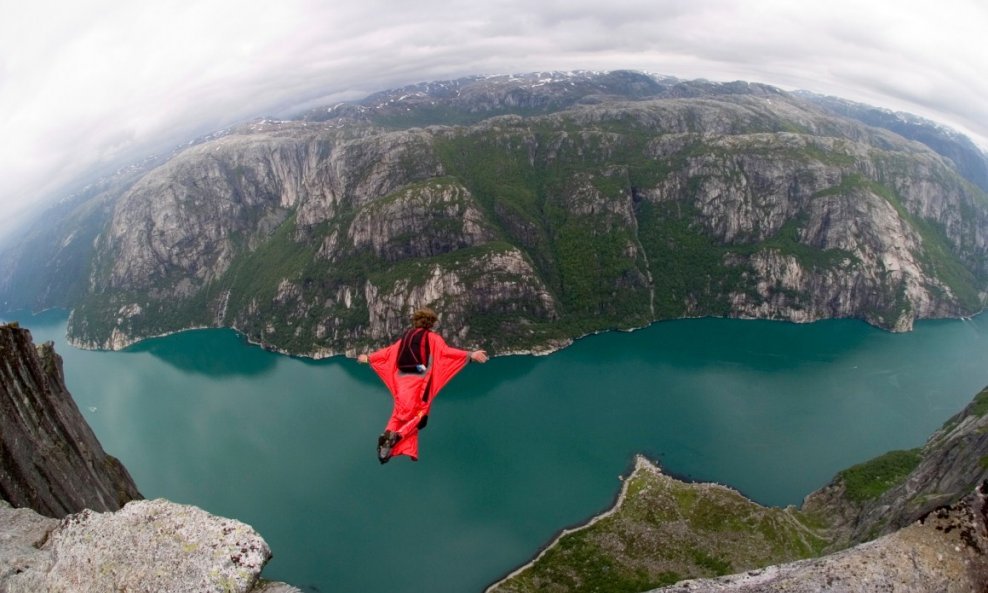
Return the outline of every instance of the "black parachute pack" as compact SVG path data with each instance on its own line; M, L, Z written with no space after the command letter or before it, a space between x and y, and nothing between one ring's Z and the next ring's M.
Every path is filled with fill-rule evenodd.
M429 361L430 349L428 336L429 330L424 328L412 328L405 332L400 343L397 366L400 372L422 374L426 372Z

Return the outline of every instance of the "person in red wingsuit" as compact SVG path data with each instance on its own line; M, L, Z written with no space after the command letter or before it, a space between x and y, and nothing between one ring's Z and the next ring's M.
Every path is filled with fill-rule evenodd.
M394 407L384 432L379 436L377 450L379 463L385 464L392 456L406 455L416 462L418 458L418 432L426 426L431 405L438 392L470 361L485 363L489 358L484 350L466 351L449 346L441 336L431 331L438 319L436 313L428 308L421 308L412 315L412 327L404 333L401 339L386 347L369 354L360 354L357 359L359 363L368 363L389 389L394 399Z

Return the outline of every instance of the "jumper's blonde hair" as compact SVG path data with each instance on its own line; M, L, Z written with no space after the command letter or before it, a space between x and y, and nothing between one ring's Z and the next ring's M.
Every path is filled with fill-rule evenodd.
M431 308L423 307L413 313L411 317L412 327L419 328L431 329L438 320L437 314Z

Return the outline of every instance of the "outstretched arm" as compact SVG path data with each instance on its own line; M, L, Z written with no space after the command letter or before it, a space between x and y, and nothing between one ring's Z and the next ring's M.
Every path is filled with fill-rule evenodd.
M485 363L489 360L489 356L487 355L486 351L482 350L475 350L470 353L470 360L476 362L481 363Z

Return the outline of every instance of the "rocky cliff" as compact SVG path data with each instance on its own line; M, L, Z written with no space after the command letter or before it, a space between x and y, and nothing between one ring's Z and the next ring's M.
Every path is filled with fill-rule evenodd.
M745 574L712 579L685 581L674 586L655 590L651 593L751 593L767 591L784 591L792 593L817 593L831 591L850 593L867 593L877 591L894 591L902 593L928 593L934 591L953 593L984 591L988 586L988 482L959 502L926 515L919 521L882 538L821 558L750 571Z
M895 590L911 592L946 591L983 591L988 583L988 388L977 395L972 403L935 433L922 449L889 453L839 473L830 484L807 497L801 508L764 508L725 487L711 484L686 484L661 473L658 468L640 457L614 508L583 526L563 533L535 559L488 589L492 593L540 591L641 591L668 584L662 591L693 592L793 591L798 592Z
M861 542L895 531L963 498L988 479L988 387L963 410L945 423L943 427L931 436L923 448L913 451L896 451L841 472L830 484L807 497L802 509L830 517L834 547Z
M12 325L0 325L0 593L103 593L107 591L254 593L299 593L285 584L259 582L260 571L272 555L266 543L252 528L236 521L211 515L199 509L162 500L144 501L123 465L105 453L66 389L60 359L49 342L35 349L29 331Z
M129 474L118 460L106 454L72 399L65 385L61 358L54 352L51 342L35 348L28 330L12 325L2 325L0 329L0 497L17 506L28 507L42 514L57 518L89 508L98 511L118 510L127 502L141 497Z
M413 306L428 304L440 309L445 337L464 345L482 345L496 352L551 349L589 331L643 326L655 320L685 316L718 315L807 321L832 317L858 317L890 330L907 331L916 319L973 314L983 308L988 291L988 197L949 160L930 148L792 94L761 85L685 82L624 72L482 77L416 86L375 95L358 104L332 106L291 121L259 121L231 129L181 152L125 187L87 251L86 284L74 293L69 332L76 345L118 349L145 337L192 327L232 326L271 348L314 357L354 351L389 340ZM18 284L9 273L0 283L10 301ZM53 284L40 281L29 294L51 291Z

